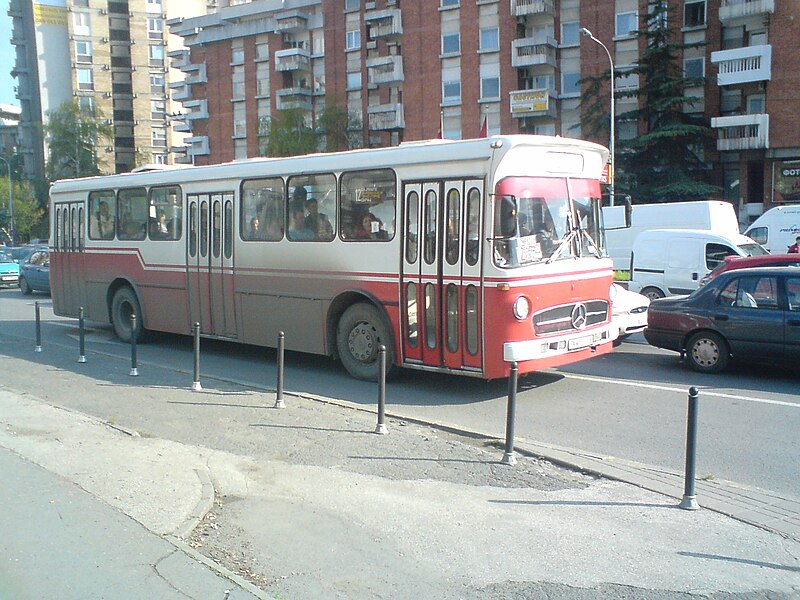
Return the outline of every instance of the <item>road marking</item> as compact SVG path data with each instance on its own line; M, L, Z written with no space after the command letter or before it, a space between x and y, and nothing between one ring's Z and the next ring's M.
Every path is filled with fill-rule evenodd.
M664 385L650 384L606 378L560 373L565 378L604 383L611 383L633 387L665 391L678 392L683 394L687 394L687 388L678 388ZM738 400L756 403L766 404L796 408L800 408L800 403L795 403L783 401L732 394L710 391L699 386L698 389L702 391L704 395L720 398Z

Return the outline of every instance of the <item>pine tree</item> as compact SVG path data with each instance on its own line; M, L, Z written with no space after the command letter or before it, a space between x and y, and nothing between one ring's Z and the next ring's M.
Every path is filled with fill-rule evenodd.
M665 0L649 0L644 27L632 33L636 38L644 40L644 49L638 61L624 74L638 76L639 84L637 88L617 90L615 99L633 98L637 100L636 108L623 112L617 111L617 123L636 122L640 133L631 140L616 140L616 191L630 194L636 202L662 202L703 199L719 194L721 189L708 183L709 173L702 158L705 149L711 147L713 131L705 117L685 112L685 107L695 105L697 100L685 95L686 89L705 86L706 77L686 77L682 69L684 51L702 46L703 43L686 43L679 40L681 34L672 24L677 20ZM583 78L588 85L584 93L582 126L586 132L601 139L603 134L608 138L608 101L600 94L602 82L608 81L610 74L608 70L600 76Z

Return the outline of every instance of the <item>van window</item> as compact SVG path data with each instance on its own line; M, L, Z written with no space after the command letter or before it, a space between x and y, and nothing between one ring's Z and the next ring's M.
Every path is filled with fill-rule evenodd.
M707 269L712 270L721 264L724 264L726 256L737 254L731 247L723 244L713 243L708 243L706 246L705 259Z
M768 227L757 227L750 230L747 235L752 239L759 244L766 244L768 239Z

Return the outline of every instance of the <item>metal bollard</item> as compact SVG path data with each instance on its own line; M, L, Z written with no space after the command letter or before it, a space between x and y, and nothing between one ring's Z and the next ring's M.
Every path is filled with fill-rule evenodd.
M501 463L512 466L516 464L516 459L514 453L515 421L515 416L516 398L518 378L518 362L512 362L509 380L506 433L505 450Z
M274 406L274 408L285 408L285 404L283 398L284 376L284 359L285 335L283 331L278 332L277 361L277 376L276 399Z
M380 345L378 349L379 368L378 389L378 420L375 433L383 435L388 433L385 423L385 394L386 388L385 384L386 374L386 346Z
M137 359L137 351L136 334L137 318L135 313L132 313L130 317L131 327L131 335L130 339L131 347L131 367L129 375L132 376L138 376Z
M84 315L84 307L80 306L79 309L79 354L78 363L86 363L85 350L85 338Z
M695 484L696 476L696 452L698 405L699 392L697 387L693 386L689 388L687 426L686 457L684 495L678 507L687 510L697 510L699 506L696 500Z
M193 326L193 331L194 365L194 378L191 389L194 391L201 391L202 387L200 381L200 323L196 322Z
M40 304L37 300L35 303L35 329L36 339L35 352L42 352L41 331L40 308Z

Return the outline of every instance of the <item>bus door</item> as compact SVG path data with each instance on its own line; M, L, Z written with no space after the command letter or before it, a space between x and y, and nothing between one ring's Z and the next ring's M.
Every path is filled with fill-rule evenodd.
M420 273L420 263L422 259L420 255L420 217L422 190L421 183L403 186L403 254L400 297L401 313L401 331L404 362L420 363L422 358L421 318L422 320L421 301L422 287Z
M481 368L480 292L481 288L480 257L482 246L480 242L483 184L481 180L445 181L442 205L443 215L441 228L443 241L439 258L441 269L440 305L439 317L442 327L442 353L444 366L452 369Z
M61 290L60 306L62 311L70 315L78 315L80 306L84 306L85 298L84 259L85 243L85 210L83 202L60 203L61 213L61 243L59 257L55 270L58 279L55 286Z
M235 321L232 315L233 308L232 239L233 193L188 195L187 277L189 292L189 312L192 323L199 322L203 334L226 336L235 336ZM226 213L225 206L229 206L229 222L223 227L223 218Z

